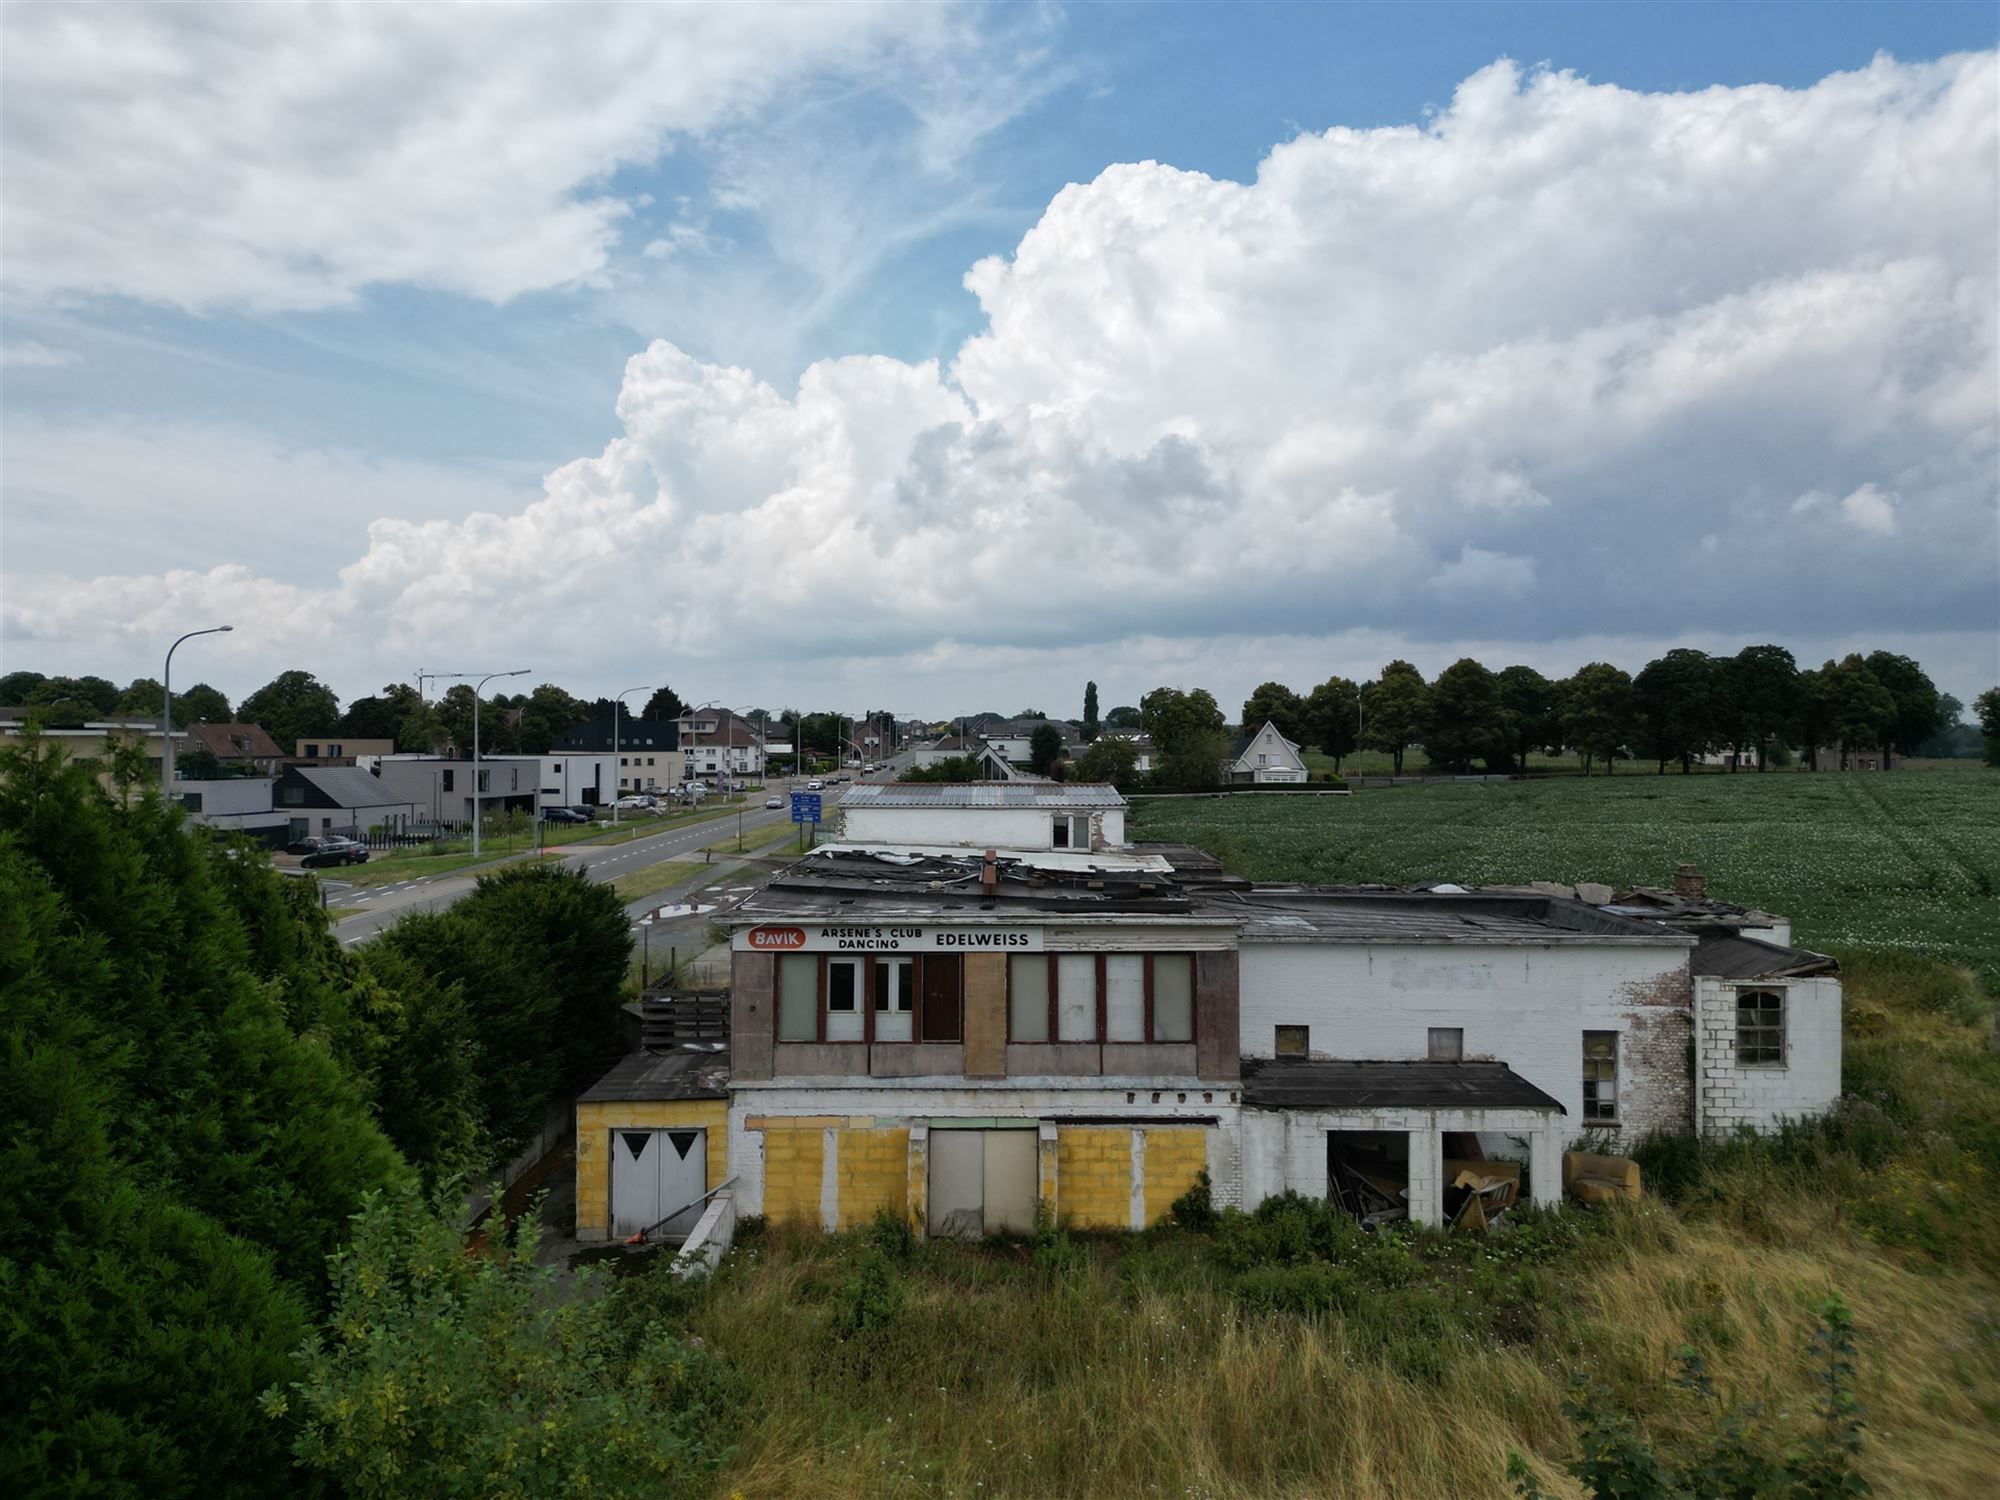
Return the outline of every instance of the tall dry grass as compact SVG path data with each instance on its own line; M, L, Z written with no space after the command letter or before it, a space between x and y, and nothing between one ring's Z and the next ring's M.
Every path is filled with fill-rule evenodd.
M1401 1497L1458 1500L1506 1496L1505 1455L1518 1448L1551 1494L1581 1493L1561 1470L1576 1441L1562 1408L1573 1373L1588 1372L1665 1452L1701 1446L1717 1415L1677 1382L1679 1350L1694 1346L1726 1399L1758 1405L1758 1426L1778 1445L1812 1431L1821 1392L1809 1356L1817 1304L1837 1291L1853 1308L1860 1346L1857 1390L1867 1428L1858 1466L1880 1496L1984 1497L2000 1491L2000 1224L1992 1167L2000 1146L2000 1071L1989 1006L1962 974L1917 962L1860 962L1849 968L1851 1102L1832 1120L1781 1139L1667 1156L1675 1199L1592 1214L1581 1233L1526 1227L1492 1249L1414 1240L1405 1252L1370 1245L1339 1305L1306 1312L1256 1310L1296 1267L1246 1271L1209 1237L1180 1231L1010 1246L902 1245L894 1235L827 1236L781 1229L748 1236L715 1282L692 1292L647 1275L620 1289L628 1317L681 1323L734 1370L737 1392L724 1419L739 1450L718 1483L721 1495ZM1475 1316L1477 1299L1529 1293L1533 1303L1503 1319Z

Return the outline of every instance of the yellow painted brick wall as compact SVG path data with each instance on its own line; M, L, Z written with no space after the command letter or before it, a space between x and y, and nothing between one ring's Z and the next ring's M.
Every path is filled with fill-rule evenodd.
M764 1214L774 1222L798 1218L815 1225L821 1222L821 1191L824 1153L824 1129L817 1124L797 1127L773 1126L764 1132Z
M837 1181L838 1185L838 1226L843 1229L868 1223L881 1210L901 1218L907 1212L909 1164L909 1129L866 1127L843 1128L838 1135Z
M1123 1127L1078 1127L1058 1128L1057 1218L1077 1228L1130 1228L1131 1129Z
M727 1102L723 1100L684 1100L676 1101L586 1103L577 1105L576 1221L579 1234L609 1235L610 1133L616 1129L705 1128L707 1188L718 1187L728 1176Z
M1006 954L995 953L969 954L964 958L964 1064L967 1077L1004 1077L1007 1022L1006 1005Z
M1145 1221L1149 1226L1165 1216L1173 1202L1192 1186L1198 1173L1206 1166L1207 1152L1206 1129L1195 1128L1148 1128L1145 1133L1143 1164Z

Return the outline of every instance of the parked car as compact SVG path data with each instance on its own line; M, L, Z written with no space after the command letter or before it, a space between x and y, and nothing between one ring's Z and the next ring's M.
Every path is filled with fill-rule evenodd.
M655 805L650 798L634 795L628 795L617 799L615 805L620 811L651 810Z
M589 815L574 808L565 806L553 806L543 810L541 817L545 823L576 824L586 824L592 821Z
M782 808L786 805L785 800L782 796L773 795L766 798L763 806L767 809L777 809Z
M302 868L318 868L367 862L371 853L365 844L348 838L329 837L318 840L318 847L303 857L300 862Z

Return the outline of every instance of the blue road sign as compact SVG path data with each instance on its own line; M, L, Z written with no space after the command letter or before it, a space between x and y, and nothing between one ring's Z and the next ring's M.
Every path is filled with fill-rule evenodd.
M817 824L821 821L822 805L822 796L818 793L794 791L791 795L791 821L797 824L809 823Z

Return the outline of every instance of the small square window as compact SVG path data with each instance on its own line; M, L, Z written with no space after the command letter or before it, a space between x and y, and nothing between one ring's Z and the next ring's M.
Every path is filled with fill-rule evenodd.
M1455 1062L1463 1059L1463 1028L1432 1027L1428 1032L1428 1058L1432 1061Z
M1278 1025L1275 1029L1275 1049L1277 1057L1305 1057L1309 1055L1309 1027L1305 1025Z

